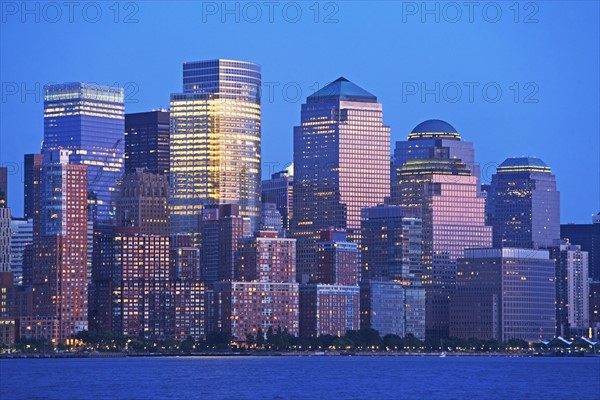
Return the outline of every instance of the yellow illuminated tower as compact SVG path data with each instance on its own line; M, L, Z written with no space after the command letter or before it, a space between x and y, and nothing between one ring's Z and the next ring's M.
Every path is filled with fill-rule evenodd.
M241 216L250 217L252 229L256 229L260 210L261 115L260 96L261 74L259 65L248 62L218 59L207 61L183 63L183 93L171 95L170 140L171 233L197 233L199 218L204 205L238 203Z

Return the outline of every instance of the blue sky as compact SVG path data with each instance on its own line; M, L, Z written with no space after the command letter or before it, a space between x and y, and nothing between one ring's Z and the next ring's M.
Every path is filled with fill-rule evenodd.
M0 119L0 163L11 168L9 203L15 215L22 215L22 180L20 170L23 153L38 152L43 135L42 86L50 82L82 81L126 86L126 112L136 112L168 106L170 93L181 91L182 62L218 58L244 59L263 65L263 172L285 166L293 158L293 126L299 123L300 107L306 96L342 75L377 96L384 106L384 122L391 126L392 142L403 140L416 124L426 119L437 118L450 122L465 139L474 142L483 182L488 182L496 166L509 156L538 156L551 166L561 192L561 222L590 222L592 213L600 212L600 86L599 3L595 1L571 2L474 2L471 7L463 2L288 2L284 1L224 2L107 2L34 2L26 3L5 1L1 3L0 42L0 80L2 84Z

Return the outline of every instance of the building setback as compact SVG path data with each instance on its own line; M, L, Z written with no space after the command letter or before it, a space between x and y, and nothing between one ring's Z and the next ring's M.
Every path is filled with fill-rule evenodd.
M282 218L282 226L287 237L291 227L291 222L293 215L293 184L294 180L293 163L285 169L271 175L271 179L263 180L261 186L261 199L263 203L270 203L275 204L277 209L280 213Z
M415 216L422 219L422 282L426 292L426 322L427 336L436 337L447 337L449 333L449 296L453 294L456 288L456 259L463 256L464 249L471 248L491 247L491 227L485 225L485 210L484 199L479 193L478 177L472 175L471 168L460 159L450 157L450 153L442 148L444 141L439 141L440 149L433 152L433 158L413 158L406 161L395 173L395 179L392 183L392 203L402 206ZM410 134L411 139L419 137L445 139L461 139L456 129L446 122L438 120L428 120L416 126Z
M457 259L458 279L457 291L450 299L450 336L467 339L472 338L501 340L520 339L529 341L550 340L554 337L556 330L555 289L555 262L549 258L549 252L545 250L510 248L493 248L489 249L467 249L463 258Z

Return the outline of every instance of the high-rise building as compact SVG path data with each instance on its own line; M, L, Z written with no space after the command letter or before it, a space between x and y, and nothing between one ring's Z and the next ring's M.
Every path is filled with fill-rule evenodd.
M215 297L213 314L217 320L217 330L228 332L238 340L245 340L249 335L256 336L260 329L265 335L269 328L285 330L292 335L298 335L299 324L298 285L295 281L296 275L295 267L296 247L295 239L278 238L276 232L260 231L251 238L240 239L236 266L235 281L213 283Z
M475 161L473 143L462 139L453 126L442 120L432 119L423 122L415 127L412 132L408 135L408 140L404 141L397 141L394 152L393 167L394 171L400 169L405 162L409 160L422 159L434 159L438 158L447 159L456 159L461 161L471 171L471 175L475 176L479 183L480 175L480 166Z
M23 285L23 268L24 254L28 246L32 246L33 242L33 219L16 218L12 218L11 223L10 263L10 268L14 275L15 284L19 285Z
M507 158L497 169L496 173L492 177L490 191L488 198L490 200L494 247L545 248L551 246L555 240L560 238L560 195L556 188L556 180L549 167L540 159L529 157Z
M293 235L298 241L298 281L305 281L316 276L314 250L321 230L331 228L346 229L351 240L358 241L360 237L360 209L382 203L389 194L390 158L390 128L384 125L382 107L375 96L342 77L308 97L301 111L301 125L294 127L294 162Z
M400 281L407 285L421 286L422 278L421 244L422 238L422 223L420 219L406 216L401 207L392 205L386 205L362 209L361 234L361 246L362 280L385 281L391 280Z
M271 179L263 180L261 186L262 193L261 198L263 203L271 203L275 204L277 209L281 214L285 236L288 236L288 233L291 227L291 222L293 215L293 184L294 180L293 163L291 163L286 169L272 174Z
M347 241L347 235L345 231L333 229L327 229L321 231L319 240L316 244L316 262L317 268L316 281L320 283L326 284L350 286L358 285L360 277L358 244Z
M39 210L39 204L37 207L33 202L36 197L35 191L39 189L41 169L43 158L43 154L24 154L24 161L24 218L28 219L32 219L36 210Z
M88 202L88 181L87 166L70 163L71 150L54 150L45 152L41 176L40 199L34 203L41 205L40 214L34 214L33 227L33 259L31 263L27 263L23 266L32 269L24 272L24 276L29 276L34 290L33 299L33 319L45 320L54 325L52 339L61 342L88 328L87 252Z
M8 171L7 167L0 167L0 208L7 208L8 206Z
M491 247L491 228L485 225L485 210L484 199L479 193L478 177L472 175L471 170L461 159L451 157L450 152L441 149L433 152L433 158L418 158L408 159L395 172L396 176L392 183L392 203L402 206L412 215L422 219L422 283L426 290L426 324L427 336L442 337L448 336L449 322L449 296L456 290L456 259L462 256L465 248ZM454 128L449 124L436 120L431 120L417 125L410 135L416 137L444 138L450 133L460 139ZM441 141L435 144L441 146L446 142Z
M11 209L6 207L0 207L0 272L11 272Z
M169 235L169 181L166 175L147 172L140 169L125 175L121 184L119 190L116 200L117 225L124 227L140 227L140 234L163 235Z
M113 331L127 336L136 337L140 335L147 337L166 337L169 333L169 285L170 274L169 237L139 234L139 228L115 228L115 234L107 242L103 254L105 262L98 268L93 269L97 292L96 319L94 329L102 331Z
M218 59L209 61L189 62L183 63L183 93L171 95L170 108L170 142L171 230L173 234L198 232L198 219L204 206L215 204L234 203L239 205L241 217L249 217L253 231L257 229L260 207L261 147L261 114L260 95L261 77L260 66L248 62Z
M589 294L588 271L588 253L581 250L581 246L572 244L567 240L556 240L555 245L549 248L551 258L555 261L556 275L556 335L566 337L574 335L586 335L589 324Z
M241 216L238 204L221 204L207 206L202 210L199 230L201 238L200 242L201 252L200 277L204 282L209 283L220 281L229 281L235 279L235 264L238 248L238 240L252 235L250 218Z
M356 286L330 285L313 283L300 285L300 336L307 337L313 336L328 335L344 336L348 330L360 330L360 288Z
M393 334L403 337L410 334L421 340L425 340L425 289L421 287L405 285L400 282L388 281L371 281L361 281L360 289L361 299L361 328L371 328L377 330L381 336L388 334Z
M286 235L285 231L282 224L282 216L275 203L263 203L261 208L260 225L260 231L273 231L277 232L280 237L285 237Z
M278 238L277 232L263 231L258 231L254 237L247 238L243 238L239 240L235 272L235 280L239 281L258 282L290 283L295 282L296 240L294 239Z
M147 112L125 114L125 151L124 155L125 173L134 173L138 169L142 168L147 170L148 172L156 174L169 175L169 147L170 115L168 110L154 110Z
M600 337L600 281L590 281L589 286L589 314L590 336L596 339Z
M569 239L570 243L581 246L581 250L588 252L589 258L589 275L593 282L600 282L600 224L600 214L596 216L591 224L564 224L560 226L561 239Z
M549 258L549 252L545 250L509 248L467 249L463 258L458 259L458 291L452 295L450 306L450 336L467 339L472 338L501 340L520 339L529 341L548 340L554 338L556 327L555 291L555 280L554 261Z
M124 133L124 92L122 88L83 83L65 83L44 86L44 139L42 152L54 149L71 149L70 164L88 165L88 186L90 209L90 216L96 226L111 225L114 212L114 197L117 181L123 173Z

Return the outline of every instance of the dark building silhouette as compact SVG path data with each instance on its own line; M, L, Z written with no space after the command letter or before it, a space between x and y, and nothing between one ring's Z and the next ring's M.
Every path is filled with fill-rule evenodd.
M34 204L35 196L35 191L37 190L40 183L40 174L43 157L43 154L26 154L24 157L24 218L29 219L33 218L34 214L39 208Z
M143 168L152 173L158 174L169 175L169 136L170 113L166 110L152 110L154 111L126 114L125 117L125 173L134 173L138 168Z
M594 217L592 224L564 224L560 226L560 235L562 239L568 239L572 244L581 245L581 250L589 252L589 276L592 281L600 282L600 213Z

